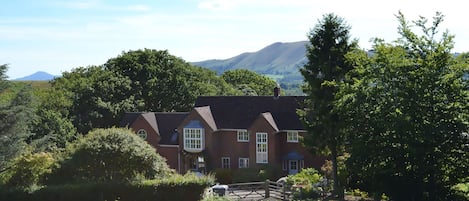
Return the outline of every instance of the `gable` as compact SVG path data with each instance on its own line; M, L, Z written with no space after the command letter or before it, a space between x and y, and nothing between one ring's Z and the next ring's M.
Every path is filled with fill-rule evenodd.
M275 98L271 96L202 96L197 98L195 105L196 108L199 107L209 106L215 123L218 129L245 129L251 126L251 125L261 113L270 113L273 119L276 123L279 130L304 130L303 126L296 111L304 101L304 96L281 96Z

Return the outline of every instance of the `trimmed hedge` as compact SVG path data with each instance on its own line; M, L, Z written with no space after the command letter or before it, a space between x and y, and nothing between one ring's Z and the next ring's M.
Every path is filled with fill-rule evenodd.
M177 200L192 201L197 201L202 200L205 189L214 183L213 177L198 177L191 175L176 175L168 179L156 180L148 180L141 182L132 184L128 183L92 183L70 184L51 186L47 186L33 192L29 192L18 189L0 189L0 200L19 201L82 201L86 200L93 201L148 201L152 200L165 201L173 201Z

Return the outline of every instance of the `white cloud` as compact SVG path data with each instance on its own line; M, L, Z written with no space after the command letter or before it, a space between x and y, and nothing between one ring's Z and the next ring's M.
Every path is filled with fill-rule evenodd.
M203 9L205 9L213 11L223 11L230 10L237 7L237 5L238 1L234 0L206 0L204 1L203 1L198 4L198 8Z

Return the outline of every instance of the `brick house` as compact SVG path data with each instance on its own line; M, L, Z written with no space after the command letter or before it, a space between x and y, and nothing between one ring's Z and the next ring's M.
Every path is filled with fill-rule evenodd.
M197 98L194 107L190 112L168 113L149 112L145 113L126 113L121 125L129 127L155 147L158 153L167 159L169 166L181 173L191 170L206 172L221 168L237 169L242 168L259 168L267 165L281 170L283 175L297 173L301 168L310 167L319 168L324 162L325 157L316 157L310 154L301 144L298 140L306 133L296 113L304 99L304 96L279 96L277 87L273 96L204 96Z

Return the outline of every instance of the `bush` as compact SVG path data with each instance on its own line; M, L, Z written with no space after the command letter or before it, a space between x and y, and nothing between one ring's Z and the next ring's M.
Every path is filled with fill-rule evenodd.
M288 185L292 185L296 190L293 195L294 199L313 198L319 198L322 191L324 190L322 186L316 184L320 184L323 178L316 169L310 168L306 168L304 169L303 169L298 173L294 175L290 175L288 176L286 181Z
M108 200L131 201L144 201L148 200L169 201L177 200L192 201L198 201L202 199L205 189L213 184L214 180L212 176L199 177L194 175L176 175L163 179L148 180L140 182L130 183L82 183L48 186L36 191L30 193L18 189L14 190L10 190L0 189L0 200L31 201L47 201L51 200L58 201L81 201L85 200L102 201Z
M223 184L228 184L233 183L233 172L229 169L217 169L214 171L215 175L216 182Z
M20 188L30 188L39 185L41 179L44 174L51 172L51 169L54 162L54 159L50 153L41 152L34 154L30 153L22 155L14 159L10 169L6 170L3 174L1 183L7 187Z
M101 183L114 182L129 182L138 178L149 179L165 177L171 173L170 169L163 158L156 153L155 149L139 137L129 129L115 128L109 129L99 129L92 131L82 138L76 141L70 146L68 146L63 158L58 164L58 166L49 177L49 184L61 184L73 182L97 182ZM64 178L70 179L64 182Z

